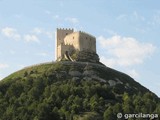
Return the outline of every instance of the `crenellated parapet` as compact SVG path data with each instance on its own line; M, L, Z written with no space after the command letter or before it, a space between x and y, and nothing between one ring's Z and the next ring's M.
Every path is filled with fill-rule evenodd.
M57 28L57 30L72 30L73 31L75 29L71 28Z
M79 31L80 33L85 34L96 39L96 37L88 33L83 31Z

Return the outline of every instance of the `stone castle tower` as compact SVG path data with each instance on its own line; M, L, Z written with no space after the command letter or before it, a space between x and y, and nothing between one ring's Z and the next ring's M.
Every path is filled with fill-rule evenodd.
M77 55L75 61L79 61L80 59L84 59L81 61L85 61L90 58L85 59L87 58L89 54L90 56L94 61L99 61L99 57L97 58L98 55L96 53L96 38L93 36L87 33L79 31L75 33L73 29L58 29L57 27L56 34L56 60L59 61L63 59L73 60L73 56ZM96 54L96 59L95 57ZM97 60L94 60L95 59Z

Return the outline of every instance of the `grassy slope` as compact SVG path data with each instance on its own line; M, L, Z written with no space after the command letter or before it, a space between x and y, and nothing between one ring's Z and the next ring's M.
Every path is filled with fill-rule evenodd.
M22 78L24 77L25 72L29 73L34 72L36 72L36 76L44 73L48 70L51 69L59 71L65 71L69 72L72 69L82 72L83 72L85 67L88 63L84 63L80 64L75 62L76 63L70 62L54 62L56 63L51 63L41 64L33 66L27 67L12 74L2 80L1 82L6 82L11 80L11 81L19 77ZM102 65L95 66L93 63L93 67L91 69L97 72L99 77L100 77L106 80L112 80L116 78L120 79L124 84L128 84L132 86L130 87L136 87L136 89L140 89L142 91L146 91L147 89L142 86L137 82L134 80L129 76L125 74L110 68L106 67Z

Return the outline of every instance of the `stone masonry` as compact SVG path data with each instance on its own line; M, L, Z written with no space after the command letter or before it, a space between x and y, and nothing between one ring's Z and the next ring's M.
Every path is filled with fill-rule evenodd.
M58 29L57 27L56 34L56 60L59 61L63 60L63 59L79 61L97 62L99 62L99 58L97 54L96 53L96 38L93 36L87 33L79 31L75 33L73 29ZM75 58L77 59L74 59Z

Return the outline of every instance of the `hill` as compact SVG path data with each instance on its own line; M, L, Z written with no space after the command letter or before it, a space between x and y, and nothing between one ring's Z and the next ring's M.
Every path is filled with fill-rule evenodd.
M150 118L156 118L159 113L160 116L160 100L155 94L151 92L146 88L141 85L129 76L125 74L115 70L107 67L102 64L91 63L85 62L78 62L63 61L59 62L47 63L28 67L14 73L4 79L0 83L0 120L66 120L64 119L73 120L117 120L117 113L121 113L123 118L128 119L130 116L123 116L123 115L136 113L151 114Z

